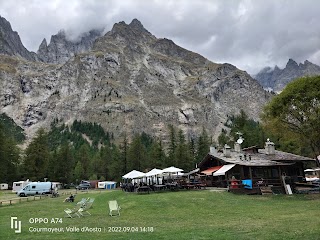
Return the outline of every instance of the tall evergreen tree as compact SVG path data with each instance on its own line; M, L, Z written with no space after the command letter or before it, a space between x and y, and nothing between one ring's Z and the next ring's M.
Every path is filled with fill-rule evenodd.
M73 170L72 172L74 165L74 160L72 152L72 150L70 147L69 143L66 142L66 143L62 145L60 149L57 158L58 156L57 163L56 161L57 167L56 176L59 182L60 181L62 183L69 183L72 181L73 175Z
M50 154L48 166L48 177L50 181L58 181L58 176L57 178L58 172L58 150L60 149L54 149Z
M128 152L129 146L126 132L123 139L123 141L120 145L120 157L123 167L122 172L126 173L128 170Z
M192 169L192 163L188 146L186 143L185 137L182 130L179 130L178 135L178 142L177 146L175 150L175 165L178 167L188 171L191 167Z
M146 155L146 151L145 147L142 143L141 138L141 136L137 135L135 135L131 144L130 145L128 153L128 170L132 170L135 169L140 171L144 170L147 166L146 159L147 161Z
M153 142L150 148L149 154L148 154L150 162L149 163L149 168L165 168L166 166L166 157L162 144L161 140L157 141L153 141Z
M122 176L128 172L126 172L123 171L123 165L121 157L121 154L118 147L116 145L112 144L111 148L110 146L111 152L111 156L113 157L109 159L108 170L109 168L109 175L107 175L108 179L110 180L121 181L121 176Z
M17 179L18 172L18 168L20 156L20 152L15 140L14 140L13 136L7 136L7 135L3 130L1 123L0 126L0 176L0 180L1 182L10 183Z
M90 149L88 144L82 144L80 148L78 154L77 159L78 157L78 161L80 161L82 168L82 176L80 176L84 179L88 179L91 174L91 172Z
M174 164L176 160L175 159L175 152L177 144L176 137L176 130L173 125L169 125L169 143L167 163L168 166Z
M40 180L42 181L45 177L48 177L48 165L50 156L48 144L48 137L46 132L41 128L36 134L35 138L34 138L25 151L24 168L26 176L35 181Z
M211 143L207 133L204 127L203 126L202 132L198 139L197 159L197 162L201 162L203 159L208 153L210 149L210 145Z
M189 140L188 144L188 148L190 157L190 160L192 164L192 166L195 166L196 162L197 164L196 153L196 146L194 138L191 137Z
M75 180L76 184L80 184L79 183L83 178L83 167L81 163L81 161L77 161L74 171L74 182Z

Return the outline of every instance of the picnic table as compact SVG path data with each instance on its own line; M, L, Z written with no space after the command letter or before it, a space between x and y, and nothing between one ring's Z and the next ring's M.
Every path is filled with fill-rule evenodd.
M140 186L135 190L139 193L143 192L147 192L149 195L149 193L151 189L149 186Z
M154 185L153 186L154 190L157 191L163 190L166 189L166 185L156 184Z
M176 183L166 183L166 187L171 190L176 190L178 188L178 184Z

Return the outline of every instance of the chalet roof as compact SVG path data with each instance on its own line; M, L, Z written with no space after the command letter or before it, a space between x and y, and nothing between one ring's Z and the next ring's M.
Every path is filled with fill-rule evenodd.
M258 149L258 153L248 153L242 152L242 153L231 151L230 157L226 157L222 152L213 153L215 154L209 153L199 165L202 165L203 161L207 161L209 156L216 158L222 161L226 164L236 164L246 166L278 166L289 165L293 164L297 162L306 161L315 161L315 159L310 158L297 155L290 153L275 150L275 154L266 154L265 149Z

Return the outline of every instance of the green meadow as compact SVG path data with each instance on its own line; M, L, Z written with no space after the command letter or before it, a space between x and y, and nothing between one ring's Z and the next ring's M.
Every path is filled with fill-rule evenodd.
M128 193L117 190L113 191L91 191L76 196L76 202L85 197L95 198L93 206L89 211L91 216L71 218L65 217L64 209L72 207L76 204L63 202L64 197L52 198L0 206L0 239L127 239L258 239L320 239L320 194L308 195L237 195L226 192L217 192L208 190L167 192L144 194ZM108 200L117 200L121 207L120 216L109 217ZM16 233L10 227L10 217L16 217L21 223L21 233ZM41 219L49 222L41 223L34 222ZM48 232L57 229L64 232Z

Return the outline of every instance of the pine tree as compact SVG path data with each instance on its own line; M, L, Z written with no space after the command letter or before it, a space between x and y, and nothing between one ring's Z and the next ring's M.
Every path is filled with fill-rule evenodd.
M121 181L121 176L128 172L125 172L123 170L123 165L121 157L121 154L118 147L116 145L112 144L111 148L110 146L111 154L112 158L109 159L108 170L109 168L109 175L107 176L109 180Z
M78 161L75 167L74 172L74 179L77 185L83 178L83 167L80 161Z
M196 146L194 138L191 137L189 140L188 144L188 148L190 157L190 160L192 164L192 166L195 166L196 162L197 164L196 153Z
M55 168L57 169L56 174L57 179L62 183L70 183L72 180L72 171L74 163L74 160L71 148L70 149L69 143L66 142L60 149L58 154L57 159L58 160L56 163L57 167Z
M48 165L50 156L48 144L48 137L46 132L41 128L36 134L35 138L34 138L25 151L24 168L26 176L32 180L37 181L41 180L42 182L43 178L44 178L48 176Z
M157 141L153 141L153 142L150 148L149 153L148 155L150 160L149 164L149 168L165 168L166 166L166 157L162 144L161 140Z
M135 169L140 171L145 170L143 169L147 167L146 158L146 151L145 147L142 143L141 141L141 137L138 135L136 135L133 139L132 143L130 145L128 152L128 170L132 170Z
M204 127L203 126L202 132L198 139L198 144L197 157L197 161L198 163L202 161L203 159L208 153L210 149L210 140L206 131Z
M167 166L172 165L176 162L175 157L175 152L177 143L176 142L176 131L173 125L169 125L169 136L170 140L169 145L169 149L167 161Z
M126 173L128 170L128 150L129 146L127 137L126 133L125 133L122 144L120 146L120 152L121 150L120 157L121 161L123 165L123 167L122 172Z
M91 173L90 164L90 149L88 145L89 144L82 144L79 150L78 157L78 161L80 161L82 168L82 176L80 176L84 179L88 179Z
M190 170L191 167L192 169L192 163L187 144L186 143L185 137L182 130L179 130L178 135L178 142L177 146L175 150L175 163L176 167L182 168L184 170Z
M20 152L15 140L14 140L13 136L8 136L4 133L2 125L0 123L0 177L0 181L3 182L8 183L13 181L16 179L18 172L18 168L20 156Z

